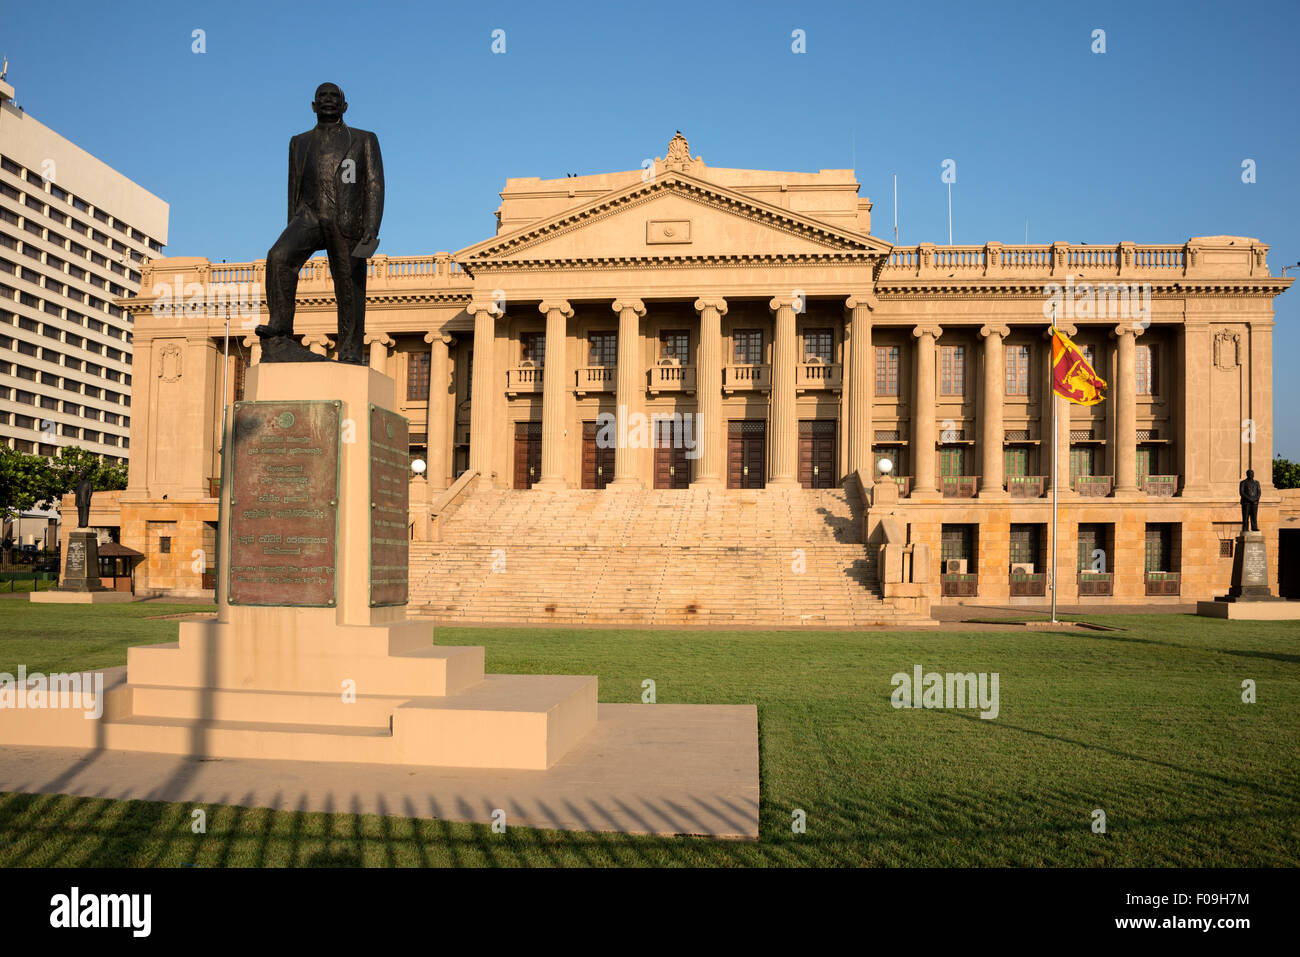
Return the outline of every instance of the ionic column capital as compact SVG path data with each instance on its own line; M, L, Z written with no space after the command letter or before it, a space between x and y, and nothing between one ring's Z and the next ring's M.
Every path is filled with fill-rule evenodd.
M327 350L334 346L334 341L327 336L320 334L302 336L301 341L302 345L314 353L322 356L327 354Z
M395 344L395 340L390 336L385 333L368 333L364 335L363 342L366 346L375 343L381 344L389 348Z
M795 296L774 296L769 303L769 310L776 312L784 308L794 310L797 305L806 306L806 298Z
M1146 327L1140 323L1130 322L1119 323L1111 332L1110 335L1117 339L1125 335L1140 336L1146 331Z
M426 333L423 337L423 341L428 344L432 344L436 341L440 341L446 346L450 347L455 341L454 337L439 330L435 330Z
M870 311L875 311L879 305L879 301L874 292L867 291L865 292L850 294L846 299L844 305L846 311L852 312L860 307L864 307Z
M1001 338L1007 337L1010 333L1009 325L996 323L990 323L981 327L978 334L983 338L994 336Z
M559 313L565 318L571 318L574 313L570 303L566 300L547 300L539 303L538 309L544 315L548 316L554 313Z
M726 315L728 310L728 305L725 299L721 298L698 298L694 304L694 307L697 312L702 312L707 309L711 308L717 311L719 316Z
M1056 322L1051 324L1044 330L1042 338L1049 341L1052 339L1052 332L1053 328L1072 338L1077 334L1077 325L1067 322Z
M936 340L942 336L943 329L936 323L934 324L920 324L914 327L912 331L912 335L919 339L927 335L932 337Z
M493 300L486 301L474 301L470 303L465 307L465 311L472 317L477 318L477 313L485 313L494 318L498 318L504 314L504 310Z
M613 311L621 315L625 310L629 310L635 313L638 318L644 317L647 311L643 300L636 298L630 299L616 299L612 304Z

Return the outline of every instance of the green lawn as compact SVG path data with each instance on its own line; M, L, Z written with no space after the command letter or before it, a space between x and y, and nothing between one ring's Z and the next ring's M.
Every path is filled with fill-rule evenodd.
M604 865L735 865L1296 866L1300 853L1300 626L1154 615L1092 617L1124 631L959 630L960 625L936 632L719 632L442 629L440 642L485 644L489 671L597 674L603 702L639 702L643 678L655 678L660 703L757 703L761 746L761 838L758 843L590 835L514 828L499 836L483 825L230 808L210 809L207 835L192 835L188 805L0 794L0 863L8 865ZM4 602L0 604L0 669L58 670L124 663L127 645L175 639L176 622L143 619L184 609L153 604L64 608ZM933 671L1000 672L1000 715L988 722L971 710L895 710L890 706L891 676L918 663ZM1107 815L1107 834L1092 834L1090 814L1097 807ZM1241 703L1241 682L1256 681L1258 703ZM807 834L791 833L791 811L807 813Z

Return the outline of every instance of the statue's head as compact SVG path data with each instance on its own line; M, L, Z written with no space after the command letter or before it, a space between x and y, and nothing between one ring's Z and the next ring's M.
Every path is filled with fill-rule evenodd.
M1253 469L1248 469L1246 473L1246 478L1249 480L1254 479L1254 473Z
M343 92L338 85L328 82L320 85L315 92L312 108L317 115L319 120L325 122L337 122L346 111L347 105Z

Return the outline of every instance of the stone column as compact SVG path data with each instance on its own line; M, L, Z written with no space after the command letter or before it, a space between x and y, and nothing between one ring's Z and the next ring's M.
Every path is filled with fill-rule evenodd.
M469 468L476 471L484 483L492 484L492 462L491 451L493 394L496 386L495 351L495 320L501 313L494 302L471 302L465 309L474 318L474 348L469 461Z
M1177 458L1182 464L1182 496L1208 496L1210 492L1210 451L1213 445L1212 438L1209 394L1204 385L1214 366L1209 325L1185 324L1180 338L1182 347L1181 366L1183 371L1181 433L1178 437Z
M641 450L633 448L627 439L630 428L630 416L635 412L639 412L644 394L641 341L639 321L647 312L641 299L618 299L611 306L619 317L616 381L616 407L617 421L626 425L616 426L616 434L624 440L617 443L615 453L615 476L612 485L641 488L640 468Z
M915 326L912 333L917 340L916 354L915 401L913 412L914 475L913 496L938 497L936 482L936 372L935 363L936 341L943 333L938 325Z
M722 398L722 351L721 318L729 308L723 298L702 299L695 301L695 309L700 315L700 339L696 374L697 392L697 419L700 456L696 461L693 487L720 488L724 486L722 445L723 441Z
M1003 410L1005 390L1004 341L1010 330L1005 324L988 324L979 329L984 341L983 396L981 414L981 445L982 465L978 496L983 499L1000 499L1008 497L1008 491L1005 487L1003 445L1005 436Z
M452 437L448 434L449 380L449 347L453 340L451 336L435 331L424 335L424 341L430 344L430 378L427 402L426 432L427 436L427 474L428 485L431 490L440 490L448 488L450 477L449 450Z
M1113 334L1117 340L1117 372L1114 390L1116 415L1114 464L1116 493L1133 493L1137 492L1136 473L1136 369L1135 340L1143 330L1139 324L1125 321L1115 327Z
M846 299L845 306L848 316L847 331L849 367L847 371L845 387L848 397L848 417L843 426L848 429L848 459L845 470L848 475L860 474L864 494L873 486L875 474L875 467L872 449L874 437L872 417L872 408L874 388L871 314L877 303L873 293L853 295Z
M794 308L796 300L790 297L777 297L770 300L769 307L775 314L775 331L771 379L772 385L769 421L771 458L768 469L768 487L796 487L798 483L797 462L798 436L795 377L797 360L795 315Z
M261 358L261 342L260 337L254 336L245 337L241 342L249 351L249 366L260 362Z
M540 480L532 487L542 490L562 490L566 488L564 461L566 423L565 397L569 380L567 354L567 320L575 314L566 300L541 301L538 308L546 317L546 345L543 376L542 474Z
M387 375L388 348L394 345L395 341L385 333L367 333L364 337L364 343L370 346L370 353L369 364L371 368L383 374Z
M1247 416L1254 424L1254 440L1245 449L1247 465L1255 471L1255 479L1260 482L1263 496L1271 497L1274 491L1272 480L1272 465L1274 452L1273 397L1273 333L1274 323L1271 318L1263 321L1251 321L1249 325L1249 361L1250 405Z

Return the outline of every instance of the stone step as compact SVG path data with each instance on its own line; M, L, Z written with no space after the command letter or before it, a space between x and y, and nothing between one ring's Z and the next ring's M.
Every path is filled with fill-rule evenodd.
M489 675L473 688L453 696L387 700L359 698L356 706L328 703L323 695L127 686L133 701L152 713L133 713L103 720L96 730L96 746L112 750L144 751L214 758L247 758L512 769L547 769L595 726L598 680L591 676ZM340 708L359 708L348 720L339 721ZM275 710L258 719L258 708Z

